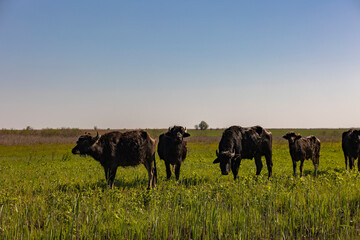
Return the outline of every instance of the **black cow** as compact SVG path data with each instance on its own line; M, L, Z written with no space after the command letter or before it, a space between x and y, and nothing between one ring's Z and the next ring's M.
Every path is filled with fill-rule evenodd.
M303 137L297 133L293 132L288 132L283 138L288 140L289 144L289 149L293 164L293 169L295 178L297 176L296 169L296 162L301 160L300 167L300 178L303 174L303 164L305 159L311 159L315 168L315 176L317 176L317 172L319 164L320 150L321 145L320 141L317 137L313 136Z
M168 180L171 176L170 164L175 167L175 172L176 180L179 180L180 170L181 165L182 161L186 158L187 153L187 149L186 142L182 139L190 136L190 134L186 132L186 128L179 126L175 126L168 129L168 133L164 133L159 136L158 150L158 154L160 159L164 160L166 168L167 178Z
M344 153L346 169L347 169L347 161L349 158L349 166L351 170L355 165L355 161L360 155L360 130L358 130L350 129L342 134L342 148ZM360 172L360 162L358 159L358 169Z
M215 159L213 163L220 163L220 168L223 175L228 175L231 167L235 181L237 178L238 172L241 161L241 159L251 159L255 158L256 170L256 174L259 175L262 169L263 164L262 163L261 157L265 155L268 172L268 178L272 177L272 133L259 126L256 126L248 128L243 128L239 126L232 126L224 131L219 146L219 152L216 151L217 158Z
M148 172L149 181L148 188L155 187L157 179L157 175L155 157L155 150L156 146L155 141L147 132L140 130L136 131L130 131L122 133L116 131L107 133L101 136L92 137L90 134L83 135L78 139L77 144L72 150L72 154L88 155L99 161L104 168L107 182L110 188L113 188L116 173L118 166L126 167L129 166L136 166L143 163Z

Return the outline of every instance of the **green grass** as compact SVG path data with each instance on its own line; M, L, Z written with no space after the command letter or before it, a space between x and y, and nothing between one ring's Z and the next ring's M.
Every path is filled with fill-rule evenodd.
M147 172L143 166L118 170L115 183L115 189L111 190L106 187L102 166L93 159L75 156L70 153L72 144L56 144L0 146L0 239L351 239L358 238L360 231L360 176L358 171L346 171L340 140L322 143L318 178L313 176L313 166L311 161L304 161L304 177L295 179L292 175L292 164L286 142L281 140L273 142L273 177L268 181L265 160L263 159L264 167L260 176L255 176L255 164L253 160L243 160L239 172L239 180L233 181L232 175L222 176L218 165L212 164L218 143L213 141L195 142L188 142L188 156L182 166L179 183L175 181L173 175L171 180L166 181L164 163L157 158L158 174L158 186L147 192ZM319 129L302 135L312 134L339 138L341 131ZM207 136L219 136L223 131L213 130L198 133ZM274 136L281 136L286 130L273 131Z

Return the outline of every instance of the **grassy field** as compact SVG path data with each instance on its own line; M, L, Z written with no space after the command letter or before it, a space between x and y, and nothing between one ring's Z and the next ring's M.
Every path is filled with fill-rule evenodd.
M0 239L355 239L360 237L360 176L358 171L346 171L340 142L343 129L322 129L296 130L304 136L314 134L321 139L322 145L318 178L313 176L313 166L310 160L304 163L304 177L295 179L292 175L292 166L287 143L281 137L288 129L273 129L274 140L273 147L273 177L268 181L265 160L263 159L264 167L260 176L255 176L255 164L253 160L243 160L240 168L238 181L233 181L232 175L222 176L218 165L212 165L222 130L190 131L192 135L188 142L188 156L182 166L180 179L177 183L173 178L167 182L164 163L157 156L158 184L155 189L147 191L147 173L143 165L135 168L118 169L115 184L115 189L111 190L106 186L102 166L91 158L74 156L70 152L79 130L71 134L47 135L40 132L31 132L25 137L22 133L0 131L0 218ZM152 136L156 137L165 130L148 130ZM35 145L31 142L35 136L38 140ZM54 138L64 138L57 142ZM23 140L13 141L17 137Z

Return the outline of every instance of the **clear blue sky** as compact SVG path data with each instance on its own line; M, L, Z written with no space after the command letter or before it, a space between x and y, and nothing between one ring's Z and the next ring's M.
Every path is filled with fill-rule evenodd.
M258 124L267 127L313 128L318 127L360 127L360 2L356 0L226 1L199 0L195 1L115 1L63 0L59 1L39 0L0 0L0 128L50 127L109 128L166 128L176 123L191 128L203 119L213 128L235 125L250 126Z

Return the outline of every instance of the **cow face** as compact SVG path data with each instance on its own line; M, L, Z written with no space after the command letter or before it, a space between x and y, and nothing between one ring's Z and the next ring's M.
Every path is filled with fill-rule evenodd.
M78 141L76 143L77 145L72 149L72 153L75 154L84 155L88 154L90 148L99 138L98 132L96 137L91 137L91 135L90 134L86 134L79 137Z
M169 128L167 133L165 134L166 136L171 138L176 142L182 142L183 140L183 138L191 136L190 135L190 134L186 132L186 128L184 128L180 126L174 126L173 128Z
M360 144L360 130L353 130L351 133L351 137L356 144Z
M228 175L230 171L231 167L232 159L234 158L235 154L235 152L223 151L219 153L218 152L216 149L216 153L217 157L214 161L213 164L220 163L220 168L223 175Z
M291 143L296 142L294 141L301 138L301 135L297 133L293 132L288 132L287 134L282 137L290 142L288 143Z

